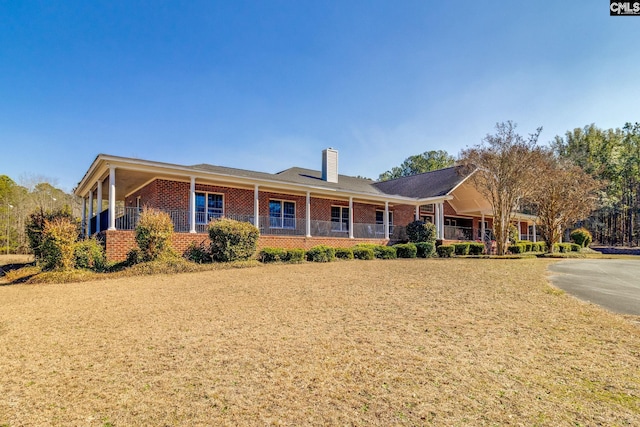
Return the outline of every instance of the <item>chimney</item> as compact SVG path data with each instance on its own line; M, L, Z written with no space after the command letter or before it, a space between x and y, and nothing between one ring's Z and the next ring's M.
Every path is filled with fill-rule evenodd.
M331 148L329 148L322 151L322 179L327 182L338 183L338 151Z

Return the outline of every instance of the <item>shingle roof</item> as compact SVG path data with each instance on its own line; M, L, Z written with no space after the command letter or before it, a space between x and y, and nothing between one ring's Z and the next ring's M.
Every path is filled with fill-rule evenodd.
M395 179L387 181L379 182L372 184L377 188L384 193L416 198L425 198L443 196L447 195L469 175L461 166L456 166L447 168L415 175Z

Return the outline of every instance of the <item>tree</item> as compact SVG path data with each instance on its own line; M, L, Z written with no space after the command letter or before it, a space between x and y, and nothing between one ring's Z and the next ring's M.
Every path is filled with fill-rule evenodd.
M408 157L400 166L393 167L392 169L379 175L379 181L385 181L405 176L409 176L449 167L454 165L455 159L444 150L431 151L427 151L421 154Z
M545 150L537 146L537 141L542 128L538 128L527 140L515 131L517 125L510 121L495 124L496 133L487 135L480 144L462 151L461 156L461 162L469 172L474 171L469 178L479 192L490 202L493 212L493 231L496 241L496 250L499 255L505 255L509 236L509 226L512 221L513 214L533 188L532 183L539 178L537 168L545 154Z
M548 252L553 252L555 243L559 242L564 229L589 216L596 206L597 198L597 191L600 187L599 183L579 167L549 154L542 162L539 170L541 178L532 184L533 190L528 198L537 214L542 236L546 243Z

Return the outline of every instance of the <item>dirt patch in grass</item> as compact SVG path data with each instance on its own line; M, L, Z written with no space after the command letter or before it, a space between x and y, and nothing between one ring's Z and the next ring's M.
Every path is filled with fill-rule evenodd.
M139 277L59 285L21 285L0 287L0 346L4 351L0 372L0 425L384 425L640 425L640 329L630 321L552 290L545 279L548 260L451 260L354 261L326 264L272 265L257 268Z

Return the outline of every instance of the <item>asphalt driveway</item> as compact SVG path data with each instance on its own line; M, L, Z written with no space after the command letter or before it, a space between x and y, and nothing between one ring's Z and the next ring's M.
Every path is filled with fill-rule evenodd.
M604 259L592 259L588 260L568 260L549 265L549 269L552 273L550 279L555 286L578 298L601 306L611 311L624 314L640 315L640 260Z

